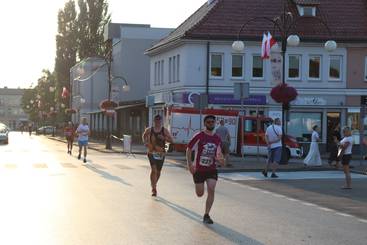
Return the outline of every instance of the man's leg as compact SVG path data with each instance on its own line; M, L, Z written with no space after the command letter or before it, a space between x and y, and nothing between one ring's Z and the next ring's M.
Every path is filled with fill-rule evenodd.
M152 190L153 194L156 194L156 186L157 182L158 170L156 164L151 164L151 170L150 177Z
M213 204L214 200L215 191L216 183L217 181L214 179L208 179L206 180L207 186L207 190L208 194L207 197L205 210L205 214L209 215L209 213Z
M84 147L84 157L86 160L87 152L87 145L82 146Z
M83 147L79 141L79 150L78 159L82 158L81 157L82 147Z
M202 197L204 194L204 183L196 183L195 186L196 195L199 197Z
M350 172L349 165L343 165L343 169L345 174L346 181L346 185L343 187L347 188L351 188L351 176Z

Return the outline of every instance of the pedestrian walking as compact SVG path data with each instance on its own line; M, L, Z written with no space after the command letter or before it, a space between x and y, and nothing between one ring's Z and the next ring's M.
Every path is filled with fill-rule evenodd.
M28 128L29 136L33 135L32 134L33 126L32 122L29 122L28 124Z
M330 145L330 152L328 162L330 166L335 166L338 170L339 166L339 164L340 158L339 160L337 156L338 154L338 146L341 139L340 128L340 124L338 123L334 128L332 135L332 141ZM333 165L333 163L335 160L335 165Z
M203 222L207 224L213 224L213 221L209 215L209 213L214 202L215 189L218 177L216 166L216 162L218 162L224 166L225 160L222 153L220 136L214 134L215 122L215 116L211 115L204 116L205 129L194 136L189 143L187 147L186 154L187 165L190 172L193 176L195 187L196 195L201 198L204 194L205 190L204 182L207 186L207 196L205 208L205 212L203 218ZM192 152L195 151L195 164L192 160Z
M308 154L304 160L304 165L307 166L321 166L322 164L321 158L319 150L318 143L320 140L319 134L318 131L319 129L317 125L314 125L312 128L313 130L311 138L311 142L310 147Z
M273 125L268 126L265 133L265 138L268 148L268 160L266 165L262 173L264 177L268 177L268 170L271 166L272 171L271 178L279 178L276 174L276 170L281 160L282 154L282 140L281 142L283 132L282 131L280 118L275 118L272 124Z
M216 133L220 138L222 143L221 147L223 156L224 156L225 162L225 166L230 167L233 165L229 163L229 156L231 140L230 134L228 129L225 125L225 123L223 119L221 119L220 122L220 126L216 129Z
M165 158L165 146L166 142L172 143L173 141L172 137L168 129L164 128L162 124L162 118L159 114L154 117L153 127L147 128L143 134L142 138L144 143L147 148L147 155L150 163L151 169L150 177L152 192L152 196L157 196L157 184L159 179L161 175L161 172Z
M345 175L346 184L341 188L343 189L352 189L351 182L351 177L350 170L349 166L352 155L353 138L351 135L351 131L349 127L344 127L343 130L343 138L340 142L339 146L338 155L339 159L341 159L341 164L342 164Z
M64 128L64 135L67 141L67 153L71 155L72 153L73 144L74 138L74 127L72 122L70 121L69 121Z
M85 163L88 161L86 160L87 154L87 149L89 137L89 133L90 133L89 127L87 123L87 118L83 117L81 120L81 124L78 127L75 133L78 135L78 140L79 150L78 159L82 159L81 158L82 149L84 149L84 158L83 162Z

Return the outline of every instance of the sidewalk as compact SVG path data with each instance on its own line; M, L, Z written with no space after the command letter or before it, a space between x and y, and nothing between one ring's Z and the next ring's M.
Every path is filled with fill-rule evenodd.
M248 172L261 171L266 163L266 158L259 156L258 158L253 156L246 156L242 159L241 157L232 155L231 154L229 162L232 164L232 167L222 167L218 168L218 172ZM303 163L303 159L290 159L289 164L287 165L280 165L278 169L280 171L322 171L335 170L335 167L330 167L327 163L327 159L323 159L324 164L319 167L304 167ZM124 153L122 142L117 142L116 140L112 140L112 150L105 149L105 142L91 139L88 146L91 149L104 153ZM171 152L167 154L166 159L168 162L176 164L182 167L186 167L186 158L184 153L180 152ZM366 174L367 162L363 162L362 167L359 160L352 160L351 163L352 168L351 171L355 173ZM138 144L132 144L132 154L142 155L146 155L146 149L144 145ZM64 137L57 137L47 136L47 138L58 141L67 143ZM78 144L74 142L74 146Z

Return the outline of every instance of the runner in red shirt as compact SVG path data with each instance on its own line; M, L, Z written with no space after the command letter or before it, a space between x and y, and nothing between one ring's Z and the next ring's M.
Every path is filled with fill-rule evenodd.
M206 182L208 195L206 202L205 213L203 218L203 222L209 224L213 224L213 220L210 218L209 213L213 203L216 184L218 178L216 166L216 160L224 167L225 161L221 149L221 138L213 132L215 127L215 116L211 115L204 116L205 129L194 136L188 144L186 152L187 164L189 170L193 176L197 196L200 197L204 195L204 182ZM195 151L195 163L192 162L192 151Z
M64 129L64 134L67 141L67 153L71 155L72 154L72 150L74 138L75 137L74 132L74 127L72 123L73 122L68 122Z

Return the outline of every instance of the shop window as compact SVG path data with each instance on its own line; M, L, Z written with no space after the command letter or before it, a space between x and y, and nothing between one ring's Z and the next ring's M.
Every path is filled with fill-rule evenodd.
M367 81L367 57L365 57L365 65L364 63L365 68L364 71L365 69L364 76L364 80Z
M300 55L290 55L289 58L288 79L300 79Z
M360 133L359 131L360 127L360 114L358 110L355 112L348 112L347 121L347 126L350 127L351 131L352 131L352 135L354 142L354 144L359 144L360 139L359 141Z
M223 75L223 64L222 60L223 56L220 54L213 54L212 53L210 62L211 72L211 77L217 78L221 78Z
M254 55L252 59L252 78L256 79L260 79L263 78L264 74L263 69L263 61L260 55Z
M309 59L309 79L314 80L320 80L321 78L321 57L319 56L311 56Z
M297 138L298 141L303 142L309 142L311 141L312 129L313 125L318 125L321 129L322 127L322 113L302 112L291 112L289 116L289 121L287 125L288 130L288 134L292 136ZM322 130L320 133L320 138L322 138Z
M242 78L243 76L243 55L232 55L232 78Z
M330 56L329 76L329 79L332 80L341 80L342 61L342 57L340 56Z

